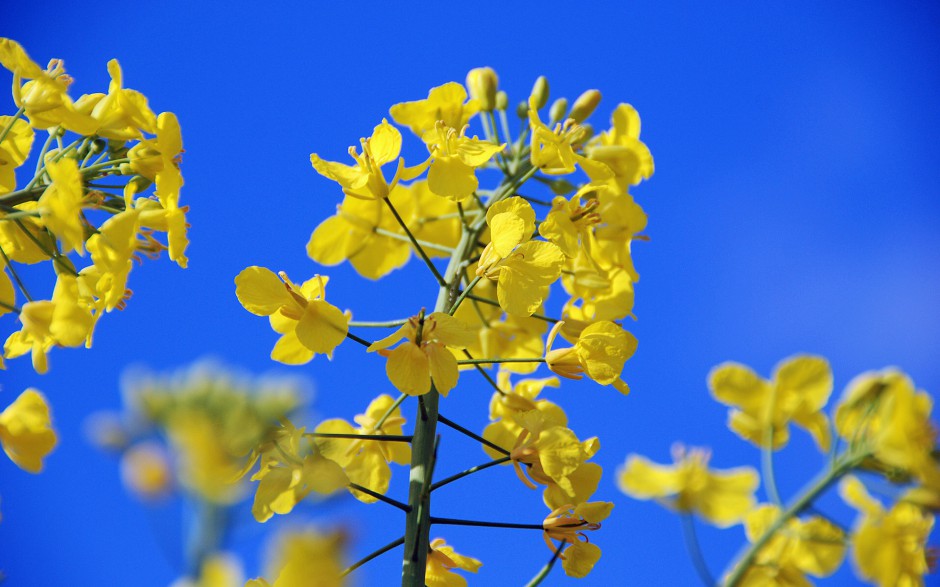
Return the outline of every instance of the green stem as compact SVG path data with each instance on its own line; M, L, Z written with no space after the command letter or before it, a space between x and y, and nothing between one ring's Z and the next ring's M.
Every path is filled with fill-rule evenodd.
M837 459L834 466L823 471L812 480L797 497L765 531L765 532L746 548L731 565L731 569L722 585L726 587L735 587L739 585L759 552L788 521L802 512L820 495L830 487L837 480L860 464L868 455L864 453L857 455L843 454L841 458Z
M532 580L527 583L525 587L536 587L542 583L542 582L548 575L559 558L567 543L566 541L562 541L556 549L552 557L549 561Z
M351 321L347 324L351 327L385 328L390 328L400 326L407 323L409 319L407 318L388 321Z
M16 122L25 111L25 107L21 106L13 116L10 121L0 133L0 145L3 141L6 138Z
M488 364L511 363L545 363L546 361L544 357L537 358L497 358L475 359L465 359L457 361L458 365L479 365Z
M526 529L544 531L543 524L532 524L510 523L471 520L437 517L430 517L431 524L468 526L479 527L518 529Z
M383 199L387 206L403 230L404 230L413 246L430 270L441 287L447 287L448 283L438 270L420 244L414 236L388 197Z
M688 513L681 513L680 517L682 521L683 534L687 549L701 581L707 587L714 587L715 581L708 567L702 552L700 544L698 540L693 517Z
M369 347L373 344L370 341L366 340L351 333L347 332L346 337L364 346Z
M772 503L778 507L782 507L782 502L776 484L773 463L774 425L774 411L776 407L777 391L777 387L773 385L765 416L765 429L763 435L761 446L761 467L766 489L768 496Z
M409 238L409 236L400 234L396 232L378 227L373 227L373 232L386 237L410 243L416 243L423 248L437 251L449 254L453 254L453 249L442 245L422 240Z
M33 300L18 274L14 269L9 258L1 246L0 247L0 256L3 260L5 265L9 270L16 284L26 298L28 302L32 302ZM13 306L8 306L3 304L12 310Z
M405 512L409 511L409 506L363 486L353 483L348 483L348 487L368 495L382 502L393 506Z
M471 293L466 295L469 298L492 306L501 307L498 301L483 297ZM556 323L560 320L553 318L536 313L532 313L531 317L552 323Z
M442 480L431 485L431 492L452 482L474 473L488 468L506 463L512 459L509 455L483 464L472 467Z
M21 313L22 309L14 305L8 304L4 302L0 301L0 307L6 308L8 310L17 314Z
M383 554L401 545L405 542L405 537L402 537L371 553L358 561L343 571L339 576L344 577L361 566Z
M506 393L500 388L498 384L490 375L485 369L482 365L474 365L475 369L482 375L498 394L503 395ZM470 352L465 349L462 352L467 358L472 360L473 358Z
M406 399L407 395L403 393L394 402L379 419L374 426L372 430L379 430L383 426L386 421L392 414L402 403Z
M469 295L472 290L482 278L482 275L477 275L467 286L457 299L453 305L447 313L453 316L463 301Z
M362 440L386 441L393 442L411 442L413 436L409 435L358 434L356 433L324 433L310 432L303 435L315 438L340 438Z

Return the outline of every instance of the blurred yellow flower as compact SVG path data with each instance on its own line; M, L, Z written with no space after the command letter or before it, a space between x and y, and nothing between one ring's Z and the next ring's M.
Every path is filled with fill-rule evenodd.
M5 452L17 466L32 473L39 473L43 467L43 460L57 444L57 436L51 424L49 407L43 395L33 388L28 388L0 413L0 442Z
M441 538L435 538L430 543L426 566L425 582L427 587L466 587L467 583L465 578L455 573L453 569L458 569L476 573L483 564L477 559L459 554Z
M625 465L618 473L618 487L625 493L637 499L653 499L668 508L683 513L697 513L708 522L719 527L727 527L740 522L756 503L754 495L759 483L759 477L756 471L748 466L725 470L712 470L707 467L711 452L703 449L689 449L677 444L673 448L674 466L661 465L635 454L628 457Z
M261 578L250 580L245 587L341 587L347 583L342 575L344 554L346 539L344 534L340 532L324 533L312 528L283 532L277 537L270 552L274 554L265 563L265 575L277 578L271 583Z
M565 573L570 577L583 578L589 574L601 556L600 548L588 540L585 532L600 529L602 521L609 516L614 504L607 502L586 502L573 507L569 504L555 509L543 522L543 537L550 550L554 552L557 548L550 540L559 540L569 544L560 556Z
M810 433L821 451L829 451L831 440L828 417L822 412L831 394L833 377L828 363L822 356L798 355L780 362L776 367L771 381L761 378L747 366L731 362L714 367L709 376L709 387L716 400L733 408L729 413L729 428L741 437L759 446L766 446L769 435L773 436L772 448L776 450L783 447L789 441L789 422L793 422Z
M169 494L173 485L173 474L166 449L158 443L150 441L135 444L126 449L122 455L120 468L122 481L127 488L138 497L148 500L162 498Z

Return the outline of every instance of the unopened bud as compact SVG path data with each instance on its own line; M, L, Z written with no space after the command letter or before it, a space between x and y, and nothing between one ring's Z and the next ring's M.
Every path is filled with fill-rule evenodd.
M529 107L527 103L521 100L517 106L516 113L519 118L525 120L528 115L528 111Z
M481 68L475 68L468 72L466 80L467 87L471 98L478 100L483 111L490 112L496 108L496 99L498 83L498 76L492 68L486 67Z
M601 94L597 89L592 89L586 91L580 95L574 103L571 110L569 117L580 123L587 119L594 111L597 107L601 99Z
M540 76L535 82L530 97L529 102L531 105L534 101L534 107L537 111L542 108L547 104L549 97L549 87L547 79L543 76Z
M496 95L496 110L503 111L507 110L508 104L508 96L505 91L498 91Z
M550 120L554 123L564 120L568 107L567 99L563 98L559 98L554 101L549 111Z

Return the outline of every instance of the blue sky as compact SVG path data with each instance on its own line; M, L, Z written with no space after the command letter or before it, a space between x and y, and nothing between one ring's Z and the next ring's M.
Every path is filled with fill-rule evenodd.
M634 392L626 400L610 388L574 384L555 392L580 436L599 435L605 476L596 497L617 502L613 515L594 539L605 555L585 584L692 584L695 576L683 549L679 520L652 504L630 501L614 487L615 469L631 451L665 462L673 440L713 447L715 466L758 465L758 453L724 428L725 409L709 398L704 378L711 367L726 360L741 361L767 376L777 361L800 351L821 354L832 361L837 392L859 372L896 364L931 394L940 388L940 258L939 37L940 11L924 2L854 3L850 9L815 3L505 3L321 4L288 1L274 5L181 2L112 4L14 2L5 6L0 36L15 38L38 62L61 56L77 81L73 95L107 88L106 60L119 58L127 86L146 93L154 110L173 110L181 121L185 148L183 201L191 205L190 268L183 272L165 260L134 268L130 284L135 293L127 309L100 322L92 350L55 350L48 376L32 374L26 360L11 361L1 375L3 406L24 387L37 386L51 399L61 442L42 475L34 477L0 461L0 563L12 585L168 584L182 570L159 549L177 542L179 513L173 504L149 513L123 491L115 463L86 444L80 428L88 413L120 406L119 377L130 362L164 371L210 355L255 372L275 370L309 376L317 390L314 409L319 416L352 418L376 394L390 391L380 359L344 344L331 364L319 358L303 368L278 367L267 358L275 335L235 300L233 278L245 265L263 265L303 279L319 271L331 276L330 301L366 319L400 317L433 300L433 286L416 262L379 283L366 282L347 267L316 267L303 252L311 231L341 201L337 187L310 169L310 152L337 160L398 102L423 98L430 87L463 79L470 67L492 66L513 103L525 98L536 76L548 75L554 97L597 87L605 97L593 121L600 128L617 102L630 102L641 112L644 139L656 159L656 174L633 193L648 214L650 243L637 243L636 333L641 346L624 373ZM538 522L545 506L504 467L442 492L434 506L443 515ZM457 550L484 560L480 581L521 585L550 556L536 532L445 530ZM305 508L297 518L354 525L354 559L402 534L397 512L342 500L321 508ZM781 492L791 496L823 461L799 431L778 459ZM482 429L490 393L476 383L448 398L443 409ZM743 542L743 531L700 528L705 554L717 573ZM257 546L280 519L261 528L246 515L230 546L246 555L249 574L257 574ZM444 438L448 472L486 460L477 445L453 435ZM362 568L360 585L392 584L401 566L396 552ZM405 468L395 470L392 495L404 496ZM829 499L832 516L849 524L853 514ZM546 585L575 585L558 570ZM827 584L855 584L845 570Z

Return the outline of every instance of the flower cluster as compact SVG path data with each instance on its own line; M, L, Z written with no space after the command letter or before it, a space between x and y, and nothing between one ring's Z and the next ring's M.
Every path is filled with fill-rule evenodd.
M673 467L656 464L632 454L620 474L620 488L637 499L655 499L678 514L696 514L719 528L743 523L749 545L731 565L721 584L729 587L810 584L806 576L826 577L838 570L850 548L858 577L878 586L922 585L931 564L926 545L940 493L940 463L937 459L936 428L931 418L932 403L928 394L916 390L910 378L896 369L866 373L852 380L832 409L833 423L824 412L832 392L833 377L829 364L823 357L800 355L781 361L768 381L746 366L728 362L713 369L708 380L714 399L731 407L727 424L734 433L761 448L764 483L769 502L758 504L754 495L758 485L758 473L747 466L723 472L708 470L708 452L677 448ZM777 492L772 455L788 443L790 422L808 431L823 454L832 451L829 465L800 493L785 503ZM845 502L860 513L854 528L847 531L820 513L803 517L817 498L836 483ZM889 509L870 495L860 475L881 477L895 486ZM838 444L833 448L832 428Z

